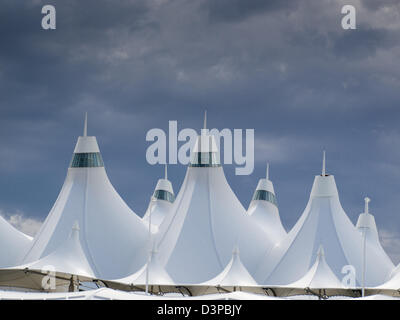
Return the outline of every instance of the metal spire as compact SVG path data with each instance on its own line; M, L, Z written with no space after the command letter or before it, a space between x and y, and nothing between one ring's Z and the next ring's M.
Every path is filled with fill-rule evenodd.
M87 135L87 111L85 114L84 127L83 136L86 137Z
M165 175L164 179L167 180L168 180L167 164L165 164Z
M270 167L269 162L267 162L266 173L266 180L269 180L269 165Z
M207 110L205 110L204 119L204 124L203 128L204 130L207 129Z
M367 213L369 213L369 203L371 200L370 198L366 197L364 198L365 204L365 208L364 212Z
M324 149L323 153L323 157L322 172L322 176L326 176L326 153Z

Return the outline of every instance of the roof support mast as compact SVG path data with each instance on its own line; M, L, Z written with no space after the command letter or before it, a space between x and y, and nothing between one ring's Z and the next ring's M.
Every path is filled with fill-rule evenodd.
M366 296L365 295L365 285L366 265L366 236L367 228L365 225L363 228L363 256L362 275L362 297ZM370 198L366 197L364 198L365 204L365 213L368 214L369 212L369 202L371 201Z
M86 137L87 135L87 111L85 114L84 127L83 136Z

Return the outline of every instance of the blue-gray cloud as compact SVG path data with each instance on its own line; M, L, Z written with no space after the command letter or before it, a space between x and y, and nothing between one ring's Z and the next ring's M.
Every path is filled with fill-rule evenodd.
M208 108L210 126L220 128L254 128L258 140L255 173L248 177L234 176L234 166L225 166L228 179L243 204L247 206L258 178L264 174L264 162L271 160L271 176L274 180L284 225L289 228L294 224L305 206L314 175L320 172L322 149L328 149L328 170L336 176L343 206L354 223L362 208L364 195L372 197L371 210L375 212L378 225L390 236L400 230L398 197L400 155L397 150L400 88L400 71L398 67L400 24L395 20L400 11L398 2L356 1L358 30L341 29L341 1L185 1L181 0L117 1L2 1L0 14L0 35L3 44L0 49L0 210L7 212L23 212L27 216L44 219L56 197L64 179L76 138L81 133L84 112L89 111L89 133L97 135L110 178L123 197L138 214L143 214L153 188L164 169L147 165L145 158L147 130L157 127L167 130L169 120L178 120L179 129L201 127L203 109ZM54 32L41 30L41 5L53 3L57 10L57 28ZM185 175L185 167L177 165L170 168L170 176L177 191Z

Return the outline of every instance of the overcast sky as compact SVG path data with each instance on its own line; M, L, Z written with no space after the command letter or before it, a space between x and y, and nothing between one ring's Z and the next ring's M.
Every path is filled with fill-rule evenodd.
M400 6L398 0L375 1L305 0L198 0L143 0L27 1L1 0L0 16L0 212L23 230L33 233L48 214L62 186L77 137L82 133L84 113L89 112L89 134L97 136L110 180L126 202L138 215L143 215L157 180L164 172L161 166L151 166L146 162L145 153L150 143L145 141L146 132L153 128L168 129L168 120L178 120L178 128L201 128L204 109L208 110L210 128L255 129L255 170L251 176L235 176L232 164L224 166L228 181L246 209L259 178L264 175L266 161L272 163L270 176L274 183L283 223L287 230L293 226L306 206L314 177L321 169L322 150L327 150L327 172L335 175L343 207L354 224L363 208L363 198L368 195L372 200L369 207L375 216L383 243L396 264L400 259L400 109ZM52 3L57 9L57 30L41 29L41 7ZM357 30L343 30L341 9L344 4L353 4L357 10ZM170 165L169 176L177 193L187 170L183 165Z

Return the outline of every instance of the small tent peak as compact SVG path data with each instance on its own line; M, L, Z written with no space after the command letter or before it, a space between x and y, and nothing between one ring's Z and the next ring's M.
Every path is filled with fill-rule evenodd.
M80 229L78 221L75 221L72 227L72 229L70 237L72 239L79 240L79 237Z
M79 233L80 229L78 221L75 221L72 228L73 231L78 231Z
M151 247L150 252L151 256L153 256L158 253L158 250L156 245L156 241L152 240L150 241L151 243ZM150 236L152 239L151 235Z
M322 245L320 245L318 251L317 256L319 259L325 256L325 254L324 249Z
M235 257L239 256L240 252L239 248L237 244L235 244L235 245L232 252L232 256Z

